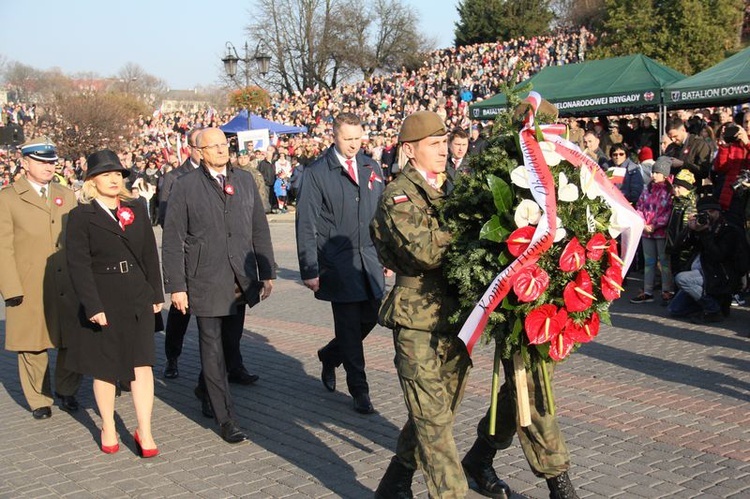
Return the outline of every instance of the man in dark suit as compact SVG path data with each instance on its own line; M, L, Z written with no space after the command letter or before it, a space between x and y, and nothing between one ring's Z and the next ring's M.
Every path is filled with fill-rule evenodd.
M374 413L365 372L363 341L376 324L379 306L384 292L383 268L379 261L369 233L369 227L384 187L382 168L377 163L360 152L363 129L357 116L350 113L340 113L333 122L334 144L314 162L304 169L296 214L296 232L300 273L305 285L314 292L317 299L331 302L334 318L335 338L317 352L322 365L322 381L326 389L334 392L336 384L335 368L343 363L347 376L347 385L354 401L354 410L364 414Z
M227 322L244 320L245 304L252 306L270 295L275 274L274 259L269 228L259 196L258 187L250 173L229 165L228 141L219 128L207 128L198 135L196 144L200 152L202 166L179 179L170 194L163 239L163 261L165 290L171 294L172 304L184 314L190 309L197 319L205 389L216 420L221 427L221 438L230 443L241 442L247 438L237 425L229 388L222 342L222 331Z
M276 170L274 165L276 149L272 146L268 146L264 158L258 164L258 169L263 177L265 182L265 187L268 193L268 197L270 208L270 212L275 213L276 211L277 202L274 190L274 185L276 178ZM259 186L260 189L263 186Z
M702 179L708 178L711 171L712 164L711 151L706 141L701 137L695 135L689 134L682 120L677 117L667 125L666 132L667 136L671 139L674 145L672 148L668 149L669 153L673 158L671 168L671 172L676 175L680 170L687 169L693 174L696 180L696 186L700 188Z
M178 359L182 351L183 342L188 326L191 314L182 312L172 305L169 310L165 334L165 353L167 360L167 364L164 370L164 378L173 379L179 377ZM242 335L243 321L230 321L222 331L224 354L229 375L229 382L247 385L252 384L260 378L256 375L248 373L244 366L240 348L240 342ZM165 175L160 192L159 207L159 223L163 227L170 193L176 181L183 176L197 169L200 164L200 150L196 145L197 138L202 129L196 128L188 133L187 139L190 155L182 165ZM208 417L213 417L210 405L205 397L200 397L203 402L202 412ZM202 389L198 388L198 393L202 394ZM199 380L199 387L203 385Z
M469 146L469 135L462 128L455 128L449 135L449 140L448 145L449 151L448 166L450 166L454 172L469 174L471 171L468 166L468 161L467 154Z
M481 136L482 128L480 124L476 124L471 127L468 154L470 156L479 155L488 147L488 143L486 139Z

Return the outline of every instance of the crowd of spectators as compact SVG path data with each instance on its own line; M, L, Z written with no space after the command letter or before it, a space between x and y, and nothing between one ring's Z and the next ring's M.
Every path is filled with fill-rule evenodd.
M588 31L581 29L552 35L438 50L430 53L420 69L373 76L370 80L340 85L332 90L312 89L273 99L270 108L257 111L265 118L284 123L308 127L308 133L296 136L282 137L275 152L284 151L289 162L295 159L304 165L332 143L332 124L334 115L340 112L354 112L362 119L368 152L377 160L385 160L389 169L395 157L396 136L403 118L419 109L432 110L444 117L449 128L469 129L468 104L475 100L492 96L500 90L500 86L516 69L518 80L525 79L546 66L582 62L592 38ZM130 146L121 152L127 168L133 166L137 159L154 160L160 169L179 162L188 156L180 148L185 144L184 135L190 128L222 125L234 116L236 109L223 110L206 109L197 113L156 113L152 116L144 116L129 125L138 131ZM14 128L16 135L34 136L47 135L54 141L62 131L50 128L37 114L35 104L15 103L3 107L3 122ZM60 169L58 179L72 185L82 177L85 158L66 158ZM0 151L0 168L3 185L11 182L19 160L18 152L8 149Z
M418 110L431 110L443 117L449 130L462 129L470 133L469 155L480 152L486 144L480 134L482 125L469 120L468 104L498 94L503 83L514 76L520 82L547 66L582 62L594 37L583 28L545 36L443 49L430 53L420 69L373 76L366 80L341 85L333 89L311 89L273 98L269 108L255 111L265 119L308 128L308 133L273 137L274 145L263 151L233 151L231 160L241 167L257 171L256 179L265 186L269 203L266 211L285 210L293 204L301 170L332 143L332 122L338 112L353 112L361 118L364 130L363 151L381 164L387 174L398 171L397 136L403 118ZM727 108L672 112L666 134L660 136L656 115L647 115L569 120L570 138L604 169L622 168L622 189L635 208L644 189L648 194L653 184L653 165L660 155L673 158L665 181L674 196L673 182L682 171L690 170L695 188L694 200L710 192L734 225L745 227L746 194L742 187L743 171L748 168L750 116ZM147 200L155 222L160 177L188 157L185 136L190 129L221 125L229 121L238 110L230 108L219 112L211 108L194 113L179 112L142 116L130 124L134 139L119 155L123 165L133 171L131 189ZM32 103L14 103L3 107L4 139L45 135L54 141L61 131L51 128ZM63 157L59 163L55 181L77 188L86 170L85 157ZM20 152L10 146L0 149L0 186L9 184L19 172ZM664 287L662 297L670 300L674 290ZM650 288L637 295L650 301ZM660 250L658 261L669 260ZM662 265L648 260L644 266ZM661 239L664 227L655 232ZM663 161L656 174L664 172Z

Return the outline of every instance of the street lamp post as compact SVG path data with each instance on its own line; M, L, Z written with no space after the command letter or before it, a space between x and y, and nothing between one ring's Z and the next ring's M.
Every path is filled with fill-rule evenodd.
M259 41L256 47L254 55L250 57L248 42L244 43L244 58L239 57L236 49L232 43L227 40L226 45L226 53L225 57L221 59L224 65L225 72L229 78L236 82L236 78L238 67L238 63L242 62L242 73L244 73L245 85L246 90L250 84L250 67L251 61L255 63L261 76L265 77L269 70L271 57L261 46L263 41ZM248 131L251 127L250 111L249 105L247 109Z

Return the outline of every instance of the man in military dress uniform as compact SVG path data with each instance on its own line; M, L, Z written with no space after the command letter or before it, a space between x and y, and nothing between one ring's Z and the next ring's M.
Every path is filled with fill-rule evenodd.
M81 376L65 369L64 332L75 326L78 305L68 274L63 242L67 215L77 204L74 192L58 183L51 182L58 158L55 145L44 137L25 143L21 148L24 176L0 192L0 293L4 298L7 316L5 350L18 352L19 376L24 395L35 419L45 419L51 417L52 394L47 349L59 348L55 370L55 394L61 401L60 408L68 412L75 412L79 408L75 396L81 381Z
M455 301L447 295L447 284L440 270L452 236L441 226L437 213L445 197L443 186L447 155L447 132L443 121L436 113L421 111L408 116L404 121L398 138L409 161L399 176L386 187L371 225L372 237L383 265L396 272L396 282L380 309L379 318L381 324L392 329L396 354L395 363L409 415L398 439L396 453L378 487L374 496L387 499L412 497L411 482L418 465L424 472L430 498L464 498L469 488L460 464L452 430L457 409L462 398L471 363L467 350L457 335L457 328L447 322L447 317L455 308Z

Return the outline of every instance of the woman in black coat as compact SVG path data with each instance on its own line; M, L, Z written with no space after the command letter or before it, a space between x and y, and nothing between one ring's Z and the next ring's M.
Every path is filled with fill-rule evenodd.
M95 399L102 419L101 450L108 454L119 450L114 418L115 385L117 381L130 383L138 424L134 437L139 454L143 457L154 457L158 452L151 433L151 415L154 397L153 366L155 362L154 327L155 313L160 312L164 298L162 290L157 248L149 216L142 204L131 200L123 180L130 172L123 167L115 153L109 150L102 150L88 156L88 168L79 205L70 212L66 237L68 263L74 288L80 302L79 315L81 326L72 336L66 367L76 372L92 375Z

